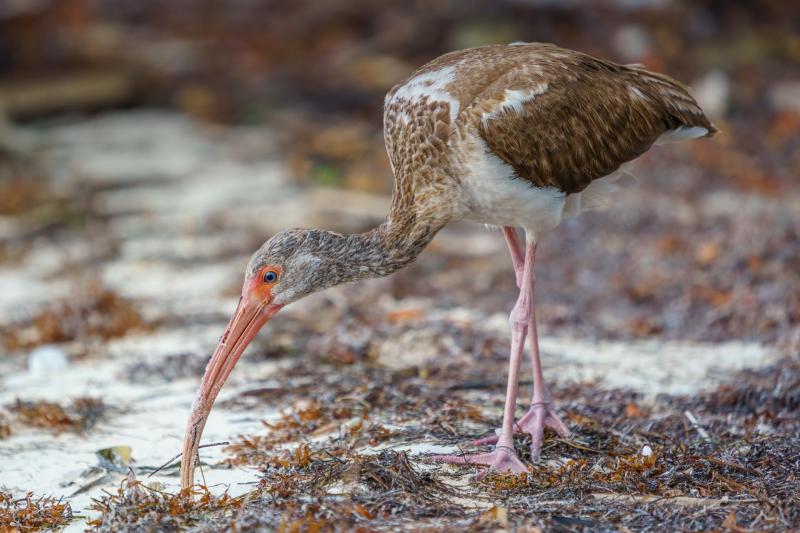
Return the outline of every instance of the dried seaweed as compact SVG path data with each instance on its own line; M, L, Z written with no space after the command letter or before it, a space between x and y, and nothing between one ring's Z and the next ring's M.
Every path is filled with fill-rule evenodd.
M0 439L6 438L11 435L11 428L10 423L7 417L0 411Z
M387 515L403 513L414 518L426 516L463 516L463 509L452 505L450 499L457 494L456 490L443 482L431 472L421 470L410 462L406 452L383 451L374 456L362 457L357 461L359 482L363 483L369 491L370 496L361 498L361 503L374 515Z
M236 519L245 522L256 520L255 506L265 506L269 510L261 516L280 514L282 524L316 524L330 528L379 527L419 524L428 519L440 518L461 519L467 515L467 509L462 505L453 501L460 496L460 490L445 483L434 472L414 465L406 453L387 450L376 454L317 457L303 465L298 463L286 466L267 466L261 485L264 492L260 499ZM310 500L313 504L300 506L297 502Z
M24 497L16 498L11 494L0 490L0 532L28 532L65 526L72 520L73 516L70 504L49 496L34 497L30 491Z
M263 513L248 505L234 524L257 524L281 519L283 524L386 528L428 524L442 527L479 526L485 502L496 502L507 510L509 524L559 530L633 529L662 528L695 530L721 528L733 511L740 528L779 530L799 523L800 457L795 450L800 444L793 388L784 388L800 377L797 365L789 359L757 372L745 371L713 392L688 398L663 396L652 401L630 391L602 391L590 386L571 385L554 389L554 395L568 403L563 409L577 436L569 441L548 434L543 449L544 463L533 464L523 476L489 475L479 482L465 485L460 479L475 472L475 467L440 467L426 457L390 451L363 453L374 446L394 446L409 442L460 443L493 429L499 422L499 408L493 416L464 399L482 388L494 389L503 385L474 379L473 371L487 376L485 365L497 364L476 359L475 366L447 366L421 380L402 371L379 370L367 362L357 362L332 372L324 363L310 365L303 361L285 371L289 381L302 372L316 384L314 392L325 401L300 401L269 426L266 435L242 437L227 449L229 464L262 466ZM530 462L529 438L518 436L515 444L521 459ZM690 411L708 434L706 438L693 428L684 413ZM282 399L304 396L307 388L288 389L280 395ZM429 403L436 415L426 413ZM450 391L446 399L439 392Z
M215 517L229 515L242 507L249 496L233 498L226 493L220 496L213 495L205 486L194 486L191 491L184 491L177 494L171 494L139 482L131 470L127 479L123 481L115 494L110 494L99 500L95 499L90 507L94 511L98 511L101 515L89 523L93 530L113 532L157 530L162 531L185 529L193 525L202 524Z
M79 300L58 303L38 314L28 324L20 324L3 332L2 343L8 352L30 348L43 344L58 343L92 337L98 337L103 340L121 336L132 330L147 327L144 320L134 305L114 292L96 285L91 285L81 292L82 296Z
M30 211L52 199L53 194L48 183L39 176L31 176L30 169L24 169L22 164L15 162L17 167L12 177L6 177L7 166L12 167L6 164L0 173L0 215L18 215ZM6 159L0 153L0 162L7 163Z
M90 397L80 397L74 399L66 408L56 403L43 400L35 401L24 401L19 399L13 404L8 407L11 412L15 413L17 421L24 425L39 428L48 429L56 433L69 432L83 433L91 429L101 420L105 417L108 407L101 399Z

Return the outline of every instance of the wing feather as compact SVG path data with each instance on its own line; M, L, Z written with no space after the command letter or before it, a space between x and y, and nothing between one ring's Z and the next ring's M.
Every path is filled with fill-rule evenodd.
M502 160L514 168L518 176L541 187L550 186L568 193L580 192L594 180L613 173L623 164L638 157L665 133L681 131L688 136L712 135L716 131L685 87L667 76L650 72L639 66L624 66L554 47L532 47L529 54L520 56L515 67L508 70L474 97L463 114L471 120L491 151Z

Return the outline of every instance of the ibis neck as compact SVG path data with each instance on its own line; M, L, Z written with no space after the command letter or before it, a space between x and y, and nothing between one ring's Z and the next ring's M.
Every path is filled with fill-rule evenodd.
M302 253L295 254L302 262L291 269L298 272L305 268L304 280L305 294L344 283L363 279L387 276L407 266L414 261L447 221L419 206L399 204L395 195L392 207L386 221L378 227L364 233L345 235L323 230L305 230ZM291 301L301 297L303 293L291 294Z
M365 233L350 235L345 238L349 241L347 248L352 251L350 262L356 270L355 274L358 278L367 277L380 277L389 275L411 264L431 241L442 225L431 221L421 222L417 220L399 220L390 216L383 224Z

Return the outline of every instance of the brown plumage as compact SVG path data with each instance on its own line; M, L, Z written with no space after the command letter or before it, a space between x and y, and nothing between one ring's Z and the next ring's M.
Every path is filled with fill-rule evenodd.
M385 112L386 144L395 168L405 169L408 155L439 151L447 153L447 142L452 135L479 134L492 152L515 170L517 176L539 187L551 186L567 193L581 192L592 180L608 175L646 151L663 133L680 128L702 127L710 137L716 130L683 85L667 76L650 72L637 65L621 65L548 44L530 44L489 46L449 53L423 66L389 92ZM454 124L447 124L446 106L418 101L412 106L407 99L392 99L405 84L419 75L453 68L453 81L445 87L460 107ZM523 103L520 112L509 110L492 119L483 120L484 115L494 112L506 98L508 91L530 91L535 96ZM400 113L421 118L426 123L419 136L407 131L404 136L396 135ZM429 143L432 131L441 142ZM409 165L412 169L420 165L417 159ZM416 124L411 130L421 130Z
M387 275L411 263L444 225L453 220L464 219L503 227L521 293L511 314L512 346L506 404L501 432L479 444L496 443L495 451L485 454L441 457L441 461L483 464L498 470L520 472L526 469L514 454L512 437L515 430L532 434L532 457L538 458L545 425L566 438L571 434L552 408L552 399L541 375L535 319L533 269L537 239L556 227L562 219L596 205L624 164L638 157L658 141L712 136L716 130L683 86L670 78L633 65L620 65L547 44L531 44L491 46L449 53L426 64L386 94L384 117L384 138L395 178L392 202L387 221L373 230L359 235L344 235L322 230L292 230L276 234L255 253L248 266L239 306L209 363L187 424L182 467L182 486L191 486L199 439L214 400L244 349L267 320L284 306L308 294L347 281ZM515 424L514 417L521 355L528 333L531 337L534 391L530 411ZM528 243L523 248L514 227L524 228Z

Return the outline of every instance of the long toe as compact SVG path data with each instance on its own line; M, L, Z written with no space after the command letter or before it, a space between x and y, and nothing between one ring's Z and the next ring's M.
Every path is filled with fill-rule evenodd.
M495 452L491 452L487 453L481 454L457 455L442 455L434 456L433 459L438 462L453 464L467 464L491 466L496 459Z
M494 445L499 441L499 436L495 434L496 435L491 435L469 442L469 446L473 447L489 445Z
M521 473L529 471L525 465L521 462L513 451L505 447L501 447L487 453L470 455L441 455L432 457L435 461L443 463L484 465L489 467L488 471L493 471L507 473ZM486 474L484 472L479 478Z
M549 403L534 403L526 414L520 420L517 425L520 431L530 434L532 439L531 448L531 456L533 461L539 461L544 438L544 428L549 427L559 435L564 438L570 438L572 433L551 408Z
M563 438L571 438L573 434L560 418L560 417L551 411L548 410L547 416L546 416L544 421L545 425L553 430L560 436Z

